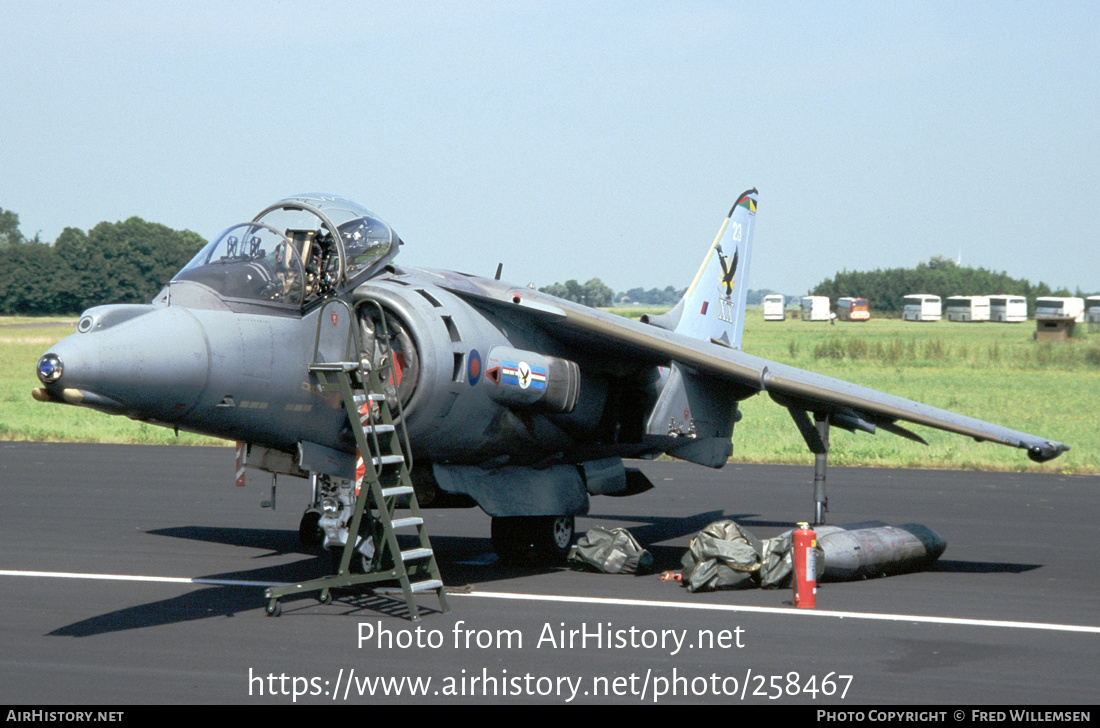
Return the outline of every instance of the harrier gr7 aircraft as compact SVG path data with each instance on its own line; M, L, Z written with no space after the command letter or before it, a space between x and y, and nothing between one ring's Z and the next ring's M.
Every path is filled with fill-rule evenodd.
M309 194L283 199L212 240L149 305L103 305L84 312L74 334L55 345L38 363L38 400L71 404L245 443L244 465L280 474L311 477L312 495L300 529L304 539L340 549L354 532L365 558L373 548L364 520L349 517L356 502L356 455L368 448L367 464L380 468L392 460L416 463L406 476L423 506L476 505L490 515L496 550L532 549L558 556L571 544L574 516L586 513L592 495L627 495L651 487L641 474L624 467L622 459L668 455L718 469L728 460L740 401L763 392L788 411L817 460L816 521L824 522L824 470L831 426L874 433L879 429L924 442L900 423L912 423L1025 449L1032 460L1045 461L1067 450L1066 445L742 353L747 276L758 196L754 189L737 198L682 300L669 313L635 322L494 279L400 265L394 261L401 242L390 227L365 208L342 197Z

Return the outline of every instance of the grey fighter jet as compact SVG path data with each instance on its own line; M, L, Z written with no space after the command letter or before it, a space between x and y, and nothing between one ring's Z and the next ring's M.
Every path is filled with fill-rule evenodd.
M824 470L831 426L874 433L879 429L924 442L900 423L912 423L1025 449L1032 460L1045 461L1068 449L1060 443L742 353L747 277L758 196L752 189L737 198L682 300L669 313L635 322L498 280L447 271L407 267L394 262L401 242L392 229L371 212L345 198L310 193L284 199L214 238L149 305L105 305L84 312L75 333L53 346L38 363L38 400L76 405L247 444L244 464L271 472L312 477L313 491L302 525L303 539L317 541L326 492L355 478L356 440L340 395L323 389L310 366L332 336L355 342L363 371L389 357L388 398L398 409L413 460L412 478L422 505L478 505L493 518L493 542L498 551L522 547L562 554L573 537L573 516L587 512L591 495L626 495L651 487L642 474L625 467L622 459L668 455L718 469L728 460L740 401L763 392L787 409L816 458L816 522L825 520ZM333 536L330 529L325 544L336 548L348 535Z

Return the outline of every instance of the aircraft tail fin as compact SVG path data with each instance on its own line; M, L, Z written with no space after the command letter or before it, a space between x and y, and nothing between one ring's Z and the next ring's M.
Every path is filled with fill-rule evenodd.
M677 306L681 310L674 331L702 340L715 340L740 350L746 305L748 274L758 194L755 188L743 193L731 209L709 249L694 279Z
M676 307L666 315L647 322L704 341L712 340L736 349L741 347L747 292L747 278L757 203L757 190L751 188L738 198L710 247L693 281ZM731 434L735 423L740 417L737 401L743 394L712 377L693 372L674 361L645 427L647 434L672 438L665 452L675 457L711 467L721 467L732 452Z

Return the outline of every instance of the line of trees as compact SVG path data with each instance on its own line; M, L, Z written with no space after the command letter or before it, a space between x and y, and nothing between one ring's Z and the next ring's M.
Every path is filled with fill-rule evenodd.
M641 287L635 287L615 296L615 303L634 303L657 306L657 305L672 306L676 304L683 295L686 289L678 289L672 286L667 286L663 289L653 288L647 290Z
M609 307L615 305L623 305L638 304L650 306L674 306L682 297L687 289L668 286L663 289L637 287L616 294L598 278L594 278L582 285L573 279L539 288L540 291L567 300L594 307ZM765 295L774 292L769 289L748 290L747 299L748 305L760 305Z
M899 268L866 272L843 271L817 285L809 294L836 298L848 296L867 298L874 309L889 312L900 312L904 305L902 300L905 295L921 293L937 295L945 299L950 296L1007 294L1025 296L1028 300L1029 310L1033 312L1036 298L1046 296L1085 296L1082 292L1071 293L1066 289L1055 290L1044 283L1033 284L1026 280L1010 278L1005 272L998 273L982 268L959 266L954 260L936 255L929 261L919 263L916 268L908 269Z
M564 284L556 283L540 288L539 291L570 301L594 307L610 307L615 299L614 291L598 278L593 278L583 284L574 279L567 280Z
M206 243L200 235L189 230L179 231L134 217L122 222L101 223L87 232L67 227L52 245L41 241L37 235L29 240L20 232L18 214L0 208L0 314L71 314L102 303L147 303ZM830 297L857 296L869 299L875 310L900 313L905 294L927 293L941 296L1007 294L1026 296L1033 312L1035 297L1085 295L1081 290L1071 294L1067 289L1055 290L1043 282L1035 284L981 268L961 267L949 258L937 256L910 269L841 272L817 285L810 294ZM637 287L618 294L596 277L583 284L573 279L543 287L538 290L588 306L607 307L623 302L673 306L685 292L670 285L662 289ZM749 290L748 304L757 305L770 290Z
M42 242L37 235L32 239L25 238L19 230L18 214L0 209L0 314L71 314L102 303L147 303L206 243L201 236L191 231L178 231L134 217L122 222L99 224L87 232L67 227L52 245Z

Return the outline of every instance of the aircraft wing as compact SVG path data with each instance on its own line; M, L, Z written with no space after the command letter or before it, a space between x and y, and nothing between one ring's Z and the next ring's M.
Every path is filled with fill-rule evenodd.
M1038 462L1049 460L1068 450L1067 445L840 380L750 355L717 341L703 341L653 325L641 323L524 288L517 288L495 280L431 271L442 278L440 285L474 304L486 306L524 318L556 338L581 347L596 356L667 366L674 362L701 375L712 377L744 391L744 398L764 391L777 403L788 408L808 441L812 436L807 412L830 416L831 423L846 429L873 432L878 427L923 443L922 438L896 424L899 420L1028 450L1029 458Z

